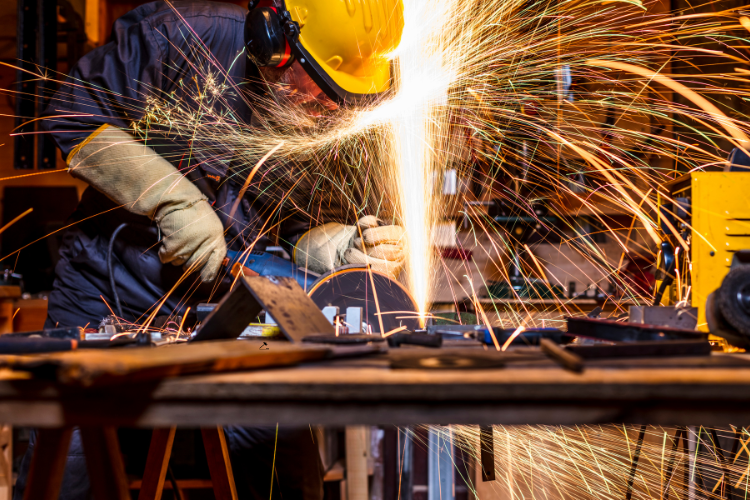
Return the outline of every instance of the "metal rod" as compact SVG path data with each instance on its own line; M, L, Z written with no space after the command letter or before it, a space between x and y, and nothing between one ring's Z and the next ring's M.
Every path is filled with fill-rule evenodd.
M482 482L495 481L495 464L494 443L493 428L492 424L487 426L480 426L480 454L481 466Z
M683 431L683 427L677 427L673 440L672 446L670 454L670 458L667 469L665 477L667 478L667 481L662 492L662 500L668 500L669 496L669 487L671 483L672 477L673 468L675 463L676 454ZM685 429L684 432L688 432Z
M643 441L645 434L646 426L645 424L641 426L633 458L632 466L630 472L626 494L626 500L631 500L632 494L632 489L637 468L641 449Z

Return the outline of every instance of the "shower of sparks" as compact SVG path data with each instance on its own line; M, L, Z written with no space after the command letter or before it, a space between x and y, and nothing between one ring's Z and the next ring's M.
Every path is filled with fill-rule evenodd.
M623 500L630 489L632 500L673 499L708 499L747 498L750 472L748 445L750 434L746 428L668 427L646 426L634 475L632 471L641 427L617 425L557 426L493 426L495 481L484 483L477 481L476 469L480 462L480 432L477 426L453 425L449 426L425 426L405 431L416 446L428 447L424 434L429 431L438 434L442 440L452 444L456 483L465 483L478 498L491 498L605 500ZM427 452L437 457L437 451L428 448Z
M734 64L747 62L739 52L728 50L740 25L738 12L729 11L678 18L653 12L657 3L583 1L554 3L519 0L491 0L469 3L450 0L407 0L404 4L405 27L401 44L392 54L396 92L364 108L339 110L316 118L286 103L284 87L259 99L230 81L198 42L186 56L202 75L165 100L149 94L131 130L152 142L161 137L189 142L191 163L230 165L230 175L270 207L268 215L293 210L317 221L372 214L406 227L408 255L404 279L425 318L439 273L446 271L432 245L432 232L438 221L465 216L473 233L489 235L491 249L501 255L496 272L505 278L516 269L529 284L549 278L527 244L509 229L496 225L484 210L462 201L471 198L460 185L458 196L442 194L442 186L453 170L461 183L474 179L478 200L499 200L509 215L532 219L539 238L571 248L594 265L624 298L636 299L649 293L630 282L615 262L633 254L649 257L662 237L654 216L659 185L680 173L724 164L728 147L746 147L747 123L722 111L721 97L744 97L745 73L698 71L700 61L723 58ZM621 255L609 257L592 236L594 226L621 248ZM632 217L633 225L627 234L612 226L612 213ZM242 100L255 112L252 126L232 110ZM708 37L722 32L726 52L706 47ZM690 138L670 132L678 126L694 132ZM671 92L680 93L689 104L674 103ZM670 68L690 68L690 74L678 75ZM518 323L534 324L533 318L516 317ZM565 310L576 307L559 300Z
M738 9L679 15L659 11L660 2L581 0L567 3L526 0L405 0L402 43L392 54L395 92L362 108L343 109L317 116L289 104L290 91L279 84L261 98L233 80L186 25L182 42L172 48L183 60L165 61L165 70L190 73L169 96L146 90L139 101L111 101L132 119L131 131L153 145L173 142L184 146L164 153L185 172L201 167L224 172L263 207L258 220L252 221L255 241L292 215L302 215L317 224L330 220L351 222L368 213L407 228L408 265L403 277L425 318L440 277L472 276L474 262L466 260L461 271L449 266L433 248L433 230L441 220L465 219L478 252L495 255L494 273L506 280L515 274L543 299L545 292L535 286L550 278L532 244L518 236L529 228L537 240L570 249L598 269L596 275L583 275L579 281L611 285L615 299L642 300L652 292L626 275L621 264L634 256L652 260L663 235L655 218L658 186L682 173L723 166L731 147L747 148L748 125L744 114L724 104L750 100L744 47L748 21ZM484 281L469 279L452 290L457 295L476 298ZM525 308L509 311L511 323L534 326L537 320ZM491 199L500 204L495 210L518 223L498 224L481 205ZM690 242L684 230L666 221L686 257ZM620 248L616 256L595 240L599 232ZM576 305L555 294L560 310L569 315ZM253 111L253 123L246 123L237 106L244 104ZM627 232L612 223L617 215L632 220ZM457 195L442 192L451 178L457 179ZM681 272L681 286L690 287L690 277ZM215 206L229 215L237 208ZM46 72L34 76L51 80L53 73ZM162 301L146 317L153 318Z

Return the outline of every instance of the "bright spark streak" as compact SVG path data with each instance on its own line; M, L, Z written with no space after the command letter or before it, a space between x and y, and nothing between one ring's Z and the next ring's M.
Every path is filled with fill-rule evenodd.
M451 70L452 59L446 57L446 39L442 36L454 11L454 1L423 0L405 3L404 20L404 32L396 56L398 94L394 100L400 103L399 112L390 118L394 164L397 175L401 217L408 236L407 247L408 284L418 307L421 327L425 324L431 281L431 271L435 262L431 242L431 230L435 216L431 180L433 173L438 171L437 153L439 149L437 129L445 125L445 112L439 112L447 103L449 87L455 76Z
M503 345L501 349L502 351L506 351L506 350L510 345L514 339L524 331L527 329L522 325L516 329L513 333L506 341Z

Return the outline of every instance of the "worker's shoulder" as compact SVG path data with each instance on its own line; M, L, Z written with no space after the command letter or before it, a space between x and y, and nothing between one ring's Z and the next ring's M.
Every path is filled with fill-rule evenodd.
M158 0L140 6L115 21L114 30L126 30L136 24L146 23L155 28L161 25L176 23L189 25L194 29L203 24L209 25L216 29L216 23L237 23L244 24L247 11L238 5L202 0L177 0L168 3L162 0Z

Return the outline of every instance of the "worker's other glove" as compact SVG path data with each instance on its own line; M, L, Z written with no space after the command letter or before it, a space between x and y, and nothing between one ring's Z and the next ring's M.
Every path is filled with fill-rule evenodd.
M294 263L317 273L325 273L345 264L369 264L373 270L384 273L396 278L404 267L405 255L405 233L403 227L392 225L385 225L374 216L365 216L358 221L356 226L349 226L337 223L328 223L314 228L303 235L296 245L294 251Z
M68 156L67 161L71 175L82 179L117 203L136 214L148 216L158 224L162 235L159 255L161 262L182 265L188 273L199 270L202 281L213 281L217 276L226 253L223 225L209 204L206 197L168 161L130 134L120 129L105 125L92 134Z

